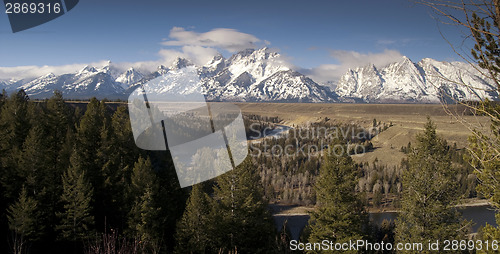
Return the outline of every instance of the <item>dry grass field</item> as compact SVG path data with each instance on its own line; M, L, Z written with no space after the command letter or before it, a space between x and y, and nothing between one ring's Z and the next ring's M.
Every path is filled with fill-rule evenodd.
M298 125L313 122L320 121L326 117L334 121L342 123L355 123L367 128L371 127L374 119L388 125L392 122L393 126L384 131L372 140L375 150L365 154L355 156L354 159L359 162L372 162L376 158L385 165L398 165L405 154L400 152L400 148L415 140L415 134L423 130L423 126L428 115L436 123L438 134L446 139L451 144L456 143L459 148L467 146L467 140L471 133L467 126L457 121L455 117L446 113L442 105L428 104L341 104L297 103L237 103L244 114L253 114L267 116L277 116L284 120L285 125ZM486 131L489 127L489 120L484 117L478 117L470 115L463 115L463 107L450 107L451 111L460 116L459 118L475 125Z

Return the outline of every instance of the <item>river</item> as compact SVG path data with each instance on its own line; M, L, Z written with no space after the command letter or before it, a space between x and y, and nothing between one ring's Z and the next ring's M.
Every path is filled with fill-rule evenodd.
M263 138L278 138L288 133L288 130L293 129L292 127L284 125L277 125L272 129L268 128L264 129L264 133L260 134L258 132L256 136L252 136L256 134L254 133L247 139L255 143L259 143Z
M486 205L484 206L474 206L458 208L465 219L473 222L473 227L472 225L473 232L477 232L478 228L487 224L497 226L495 219L495 212L491 206ZM283 224L286 220L291 233L291 239L298 240L303 229L306 226L309 219L309 215L305 214L293 214L289 215L283 214L275 214L273 217L275 221L276 229L281 230ZM384 219L394 221L397 216L397 212L381 212L379 213L370 213L370 220L376 224L380 225Z

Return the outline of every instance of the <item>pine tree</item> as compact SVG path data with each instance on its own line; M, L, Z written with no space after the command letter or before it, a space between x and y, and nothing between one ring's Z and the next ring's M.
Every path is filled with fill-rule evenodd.
M429 240L439 240L442 242L447 239L463 239L464 235L461 231L461 219L459 214L454 206L457 204L459 196L458 191L459 187L455 177L456 173L451 166L450 156L448 150L448 146L445 140L437 136L436 132L436 128L432 121L428 118L424 132L417 135L417 143L409 154L408 167L403 173L402 179L403 187L403 194L401 202L401 211L396 221L396 242L426 242Z
M194 185L192 189L183 215L177 226L176 233L176 239L177 243L175 251L177 253L204 253L208 252L211 243L211 233L214 229L210 226L214 224L210 220L211 199L203 190L203 183Z
M160 215L161 208L160 210L158 203L158 181L152 167L150 159L145 159L140 157L134 166L129 192L133 205L129 213L128 227L129 235L135 238L139 238L142 244L142 248L150 252L158 253L162 244L162 219Z
M102 186L101 168L102 166L102 158L96 155L101 146L101 138L103 130L102 130L105 123L105 105L93 97L88 104L85 113L81 118L77 128L76 137L77 141L75 146L76 150L75 158L82 167L86 169L90 181L94 186Z
M46 102L46 113L45 115L48 129L46 139L48 139L50 153L48 156L51 160L52 169L60 175L69 167L69 159L72 149L68 149L64 146L69 142L72 143L72 139L68 140L68 132L72 133L74 132L72 110L64 101L61 92L55 91L53 96Z
M16 199L22 185L22 178L19 176L17 168L17 160L22 147L31 127L28 112L28 104L29 98L22 89L18 92L13 94L7 99L2 107L0 118L0 154L3 154L0 158L0 181L1 187L5 190L4 195L8 202L12 202Z
M7 93L5 89L3 89L1 94L0 95L0 115L1 113L1 109L3 106L5 102L8 98L8 97Z
M345 144L333 143L330 150L326 155L323 161L320 169L320 173L315 186L318 207L316 211L312 212L310 220L310 229L309 242L320 242L325 239L335 242L346 242L364 239L368 221L367 214L364 209L362 200L359 194L355 192L357 182L356 175L356 166L349 155L347 155L347 148ZM350 253L349 251L344 253Z
M9 227L12 232L12 243L13 253L18 254L26 253L29 247L29 244L40 237L38 233L40 227L37 220L38 218L37 210L38 204L35 199L34 199L28 195L26 188L22 188L22 190L17 201L7 209L7 214Z
M93 213L95 217L96 227L102 231L109 225L106 225L107 220L106 216L113 216L108 213L109 199L105 187L105 178L102 170L105 163L110 152L102 152L103 139L109 135L109 122L107 118L105 103L92 98L88 104L85 112L80 121L76 131L76 140L72 157L70 162L74 165L78 164L80 169L85 169L85 173L94 191L93 198L94 205L93 208Z
M216 230L213 234L215 245L217 249L212 251L218 252L220 249L224 252L231 251L235 251L243 253L261 253L268 252L275 248L275 230L273 221L267 208L267 203L264 199L264 194L260 179L256 172L256 168L250 159L246 159L243 163L233 170L217 178L217 184L214 188L214 206L212 215Z
M30 119L28 116L28 104L29 98L23 89L11 95L8 100L6 100L2 110L2 114L0 116L0 124L1 122L0 134L2 149L10 149L14 148L21 149L24 141L30 128Z
M162 230L164 249L169 252L173 252L177 242L175 239L176 227L177 223L182 217L188 196L188 193L185 188L181 188L179 183L174 165L170 153L168 152L155 152L151 153L151 159L154 170L157 176L159 186L158 195L158 206L161 208L160 215L161 220L157 222L162 224L159 226Z
M92 204L93 188L88 180L85 172L82 168L80 164L75 164L73 155L72 160L72 164L64 174L62 178L63 192L61 198L64 208L62 213L58 213L58 217L60 218L60 224L56 227L60 232L61 238L70 241L78 241L87 239L91 236L94 225L94 218L92 215Z
M46 139L47 136L42 127L37 125L30 129L28 136L25 141L18 160L18 166L20 174L24 181L29 192L40 193L44 187L55 184L56 183L48 181L46 176L52 172L46 169L49 167L50 163L46 155L47 146ZM56 176L60 178L60 175Z
M104 179L103 192L103 198L106 205L105 214L114 215L107 217L107 225L115 228L123 228L126 224L126 219L127 215L130 210L130 205L127 204L126 195L126 189L130 182L133 166L139 156L140 152L134 141L129 118L125 106L119 106L113 116L110 123L105 123L105 125L101 130L101 144L98 152L98 156L103 158L102 175Z
M37 123L33 123L28 135L23 145L23 148L19 155L17 168L20 176L23 180L26 190L35 198L38 203L37 211L40 215L39 223L47 225L44 232L38 232L49 238L54 238L53 226L58 222L55 214L62 191L61 177L62 173L54 170L51 158L57 152L50 149L50 136L47 132L47 128L41 121ZM43 116L41 112L38 116ZM45 237L44 241L49 240Z
M120 106L113 115L111 121L111 125L113 137L113 151L120 155L119 161L123 165L133 165L137 160L138 156L141 152L135 143L133 135L129 116L127 110L127 106ZM128 176L130 176L130 172L128 172Z

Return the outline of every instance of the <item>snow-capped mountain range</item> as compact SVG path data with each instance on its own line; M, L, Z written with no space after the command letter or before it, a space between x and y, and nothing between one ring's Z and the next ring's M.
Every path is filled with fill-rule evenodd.
M436 103L443 99L448 101L461 100L478 100L478 98L488 98L494 100L498 100L499 96L493 80L486 79L481 73L469 64L461 62L441 62L428 58L421 60L417 65L405 56L401 61L390 64L378 70L374 65L370 65L350 70L341 77L336 87L335 92L345 100L349 98L363 101L364 102L395 102Z
M143 73L133 68L120 72L109 63L101 68L88 66L75 73L56 75L50 73L34 79L14 80L0 80L0 88L12 92L23 88L31 98L41 99L51 97L54 90L60 90L67 99L87 99L91 97L126 100L137 87L163 75L179 75L179 70L187 67L195 70L198 86L203 92L208 100L215 101L282 102L361 102L376 103L391 102L414 103L438 103L444 93L455 99L462 100L478 99L478 97L498 100L499 96L493 82L482 77L478 71L468 64L459 62L441 62L426 58L416 64L406 57L399 61L380 68L370 65L350 70L337 81L332 82L337 85L333 91L326 87L317 83L310 78L292 69L288 63L277 53L264 48L257 50L249 49L237 53L227 59L219 54L203 66L196 66L186 59L178 58L168 67L160 66L152 73ZM182 93L188 95L200 90L195 88L188 88L171 84L166 84L157 90L157 93ZM462 81L466 86L451 81Z

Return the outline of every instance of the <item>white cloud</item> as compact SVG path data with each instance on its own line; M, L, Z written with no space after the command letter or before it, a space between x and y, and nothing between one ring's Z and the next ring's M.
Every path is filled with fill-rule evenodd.
M314 80L321 83L325 83L328 81L336 81L350 69L361 67L372 64L379 68L383 67L391 63L401 60L403 56L399 51L387 49L379 53L361 53L354 51L332 50L330 52L330 56L338 61L340 64L327 64L318 66L308 70L303 70Z
M188 59L193 59L193 61L196 61L198 65L206 64L209 61L216 55L221 54L214 48L205 47L199 46L184 46L183 48L182 46L182 51L186 54Z
M382 67L390 63L400 60L403 56L399 51L393 50L387 50L387 49L380 53L371 53L365 54L353 51L331 50L331 56L339 61L343 65L349 66L350 68L364 66L369 64L373 64L377 67Z
M100 61L98 62L83 64L73 64L57 66L30 66L8 67L0 67L0 79L14 79L33 78L37 77L51 73L58 75L75 72L81 69L87 65L96 66L104 66L108 61Z
M159 53L164 63L168 65L178 57L189 59L198 65L204 65L216 55L220 54L218 50L223 50L232 53L250 48L255 48L261 45L266 45L271 44L267 41L262 41L255 36L250 34L240 32L234 29L222 28L217 28L207 32L201 33L193 31L188 31L180 27L173 27L170 31L168 39L160 44L169 48L160 49ZM174 49L171 47L181 47L178 49Z
M161 60L160 61L167 65L168 65L173 62L176 58L187 58L187 54L184 53L180 51L171 49L161 49L158 53L161 58Z
M192 46L183 46L180 50L168 49L160 49L159 53L162 63L168 65L172 63L177 57L188 59L197 65L203 65L210 61L214 56L220 53L214 48L198 46Z
M166 63L162 62L164 61L160 61L156 60L158 61L148 61L130 62L126 62L112 63L112 67L117 70L123 72L132 67L137 70L143 73L148 73L153 71L159 66Z
M162 43L164 46L194 46L214 48L220 48L233 53L239 51L249 48L256 48L260 42L267 44L270 42L265 41L263 42L253 35L240 32L234 29L222 28L217 28L204 33L199 33L192 31L188 31L180 27L175 27L171 29L169 36L172 40L168 40Z

